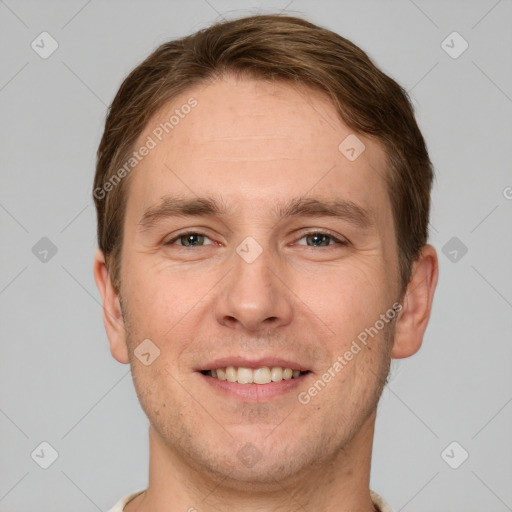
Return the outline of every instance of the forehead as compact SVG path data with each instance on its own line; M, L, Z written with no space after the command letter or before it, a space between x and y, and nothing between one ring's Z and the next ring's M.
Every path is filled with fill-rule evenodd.
M158 111L148 123L137 142L137 148L150 140L153 147L137 166L132 175L129 196L136 197L136 207L145 208L157 202L160 197L175 192L179 195L198 196L217 191L228 201L243 203L245 209L261 208L263 199L271 201L284 196L305 196L314 190L314 195L334 199L340 196L366 205L369 209L388 206L385 176L385 153L378 142L362 135L357 135L340 119L332 102L323 92L286 83L225 76L212 83L199 85L178 96ZM365 148L358 158L353 160L354 152L345 153L354 147L356 154Z

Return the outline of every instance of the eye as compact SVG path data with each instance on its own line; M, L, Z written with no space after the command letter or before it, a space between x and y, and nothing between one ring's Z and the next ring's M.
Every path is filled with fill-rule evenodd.
M183 233L166 242L165 245L180 245L184 247L200 247L206 245L211 245L212 243L210 239L207 236L197 232L186 232L188 233ZM209 240L209 243L205 242Z
M306 245L312 247L325 247L335 245L336 243L345 246L349 244L345 241L340 239L328 233L320 232L310 232L301 237L297 243L299 245ZM301 243L301 240L306 240L306 243Z

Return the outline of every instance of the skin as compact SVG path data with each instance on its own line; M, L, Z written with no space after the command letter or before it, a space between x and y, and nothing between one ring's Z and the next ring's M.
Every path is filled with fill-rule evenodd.
M193 95L199 104L140 162L130 176L122 252L120 295L113 287L101 251L97 250L93 272L103 301L105 325L113 357L121 363L130 363L139 400L150 421L150 470L148 490L124 507L127 512L187 511L284 511L307 510L366 512L374 510L369 493L370 462L377 403L389 369L390 359L410 356L419 350L430 313L437 276L437 255L432 246L425 246L416 263L405 295L399 285L396 237L388 191L382 176L385 172L385 153L377 141L357 134L367 149L352 163L337 149L340 142L353 133L337 116L333 104L320 92L284 84L228 76L185 92L156 114L139 138L141 145L155 128ZM305 363L309 371L296 389L273 398L249 403L217 391L195 370L216 358L231 355L255 357L275 356ZM299 197L349 200L366 210L372 225L364 229L345 219L322 216L276 217L275 204ZM144 230L138 225L143 213L166 195L191 198L207 196L219 198L228 210L226 214L167 218ZM297 394L308 389L349 347L358 334L374 324L398 300L403 309L306 406L298 402ZM161 354L147 367L134 356L135 347L149 337ZM253 263L246 263L235 250L248 235L254 238L263 250ZM192 247L166 243L188 229L206 236ZM249 442L261 457L251 468L243 464L236 453ZM347 244L313 235L323 230Z

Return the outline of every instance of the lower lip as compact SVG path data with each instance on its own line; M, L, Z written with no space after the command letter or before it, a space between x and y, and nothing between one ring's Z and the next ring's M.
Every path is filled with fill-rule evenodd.
M290 392L302 385L304 381L311 373L307 373L297 378L293 378L288 380L282 380L278 382L271 382L267 384L242 384L235 382L230 382L226 380L222 380L199 373L199 376L203 378L206 384L212 387L217 391L225 395L230 396L245 402L263 402Z

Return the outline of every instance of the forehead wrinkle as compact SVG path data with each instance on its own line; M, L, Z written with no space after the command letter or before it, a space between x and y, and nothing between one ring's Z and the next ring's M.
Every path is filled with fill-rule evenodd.
M279 135L245 135L222 136L218 136L210 138L204 138L199 141L202 142L212 142L233 141L256 140L273 140L277 139L284 140L288 140L290 136L284 135Z

